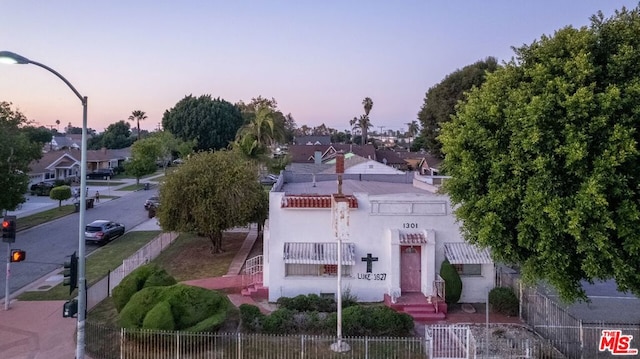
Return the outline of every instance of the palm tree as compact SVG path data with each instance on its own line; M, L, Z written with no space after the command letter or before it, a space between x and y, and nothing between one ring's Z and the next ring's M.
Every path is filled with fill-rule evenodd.
M266 106L259 106L255 113L255 117L247 124L242 127L239 131L235 142L245 154L251 157L256 158L266 153L268 148L274 141L278 141L282 139L284 133L283 129L279 128L274 120L274 114L272 109Z
M354 130L358 129L361 131L362 137L361 144L364 145L367 139L367 133L369 128L373 127L371 123L369 118L369 114L373 106L373 102L371 98L367 97L362 101L364 108L365 113L359 117L355 117L350 121L350 125L352 126Z
M136 110L132 112L132 113L128 118L128 120L137 122L137 140L140 140L140 124L139 124L141 120L145 120L147 117L145 112L140 110Z
M419 130L419 126L417 121L415 120L411 121L413 122L407 123L406 123L408 126L408 130L407 132L410 138L409 145L410 147L411 143L411 139L415 137L418 134Z
M365 98L362 102L363 107L364 105L365 115L366 116L368 117L369 114L371 109L372 109L373 103L372 99L368 97L365 97Z

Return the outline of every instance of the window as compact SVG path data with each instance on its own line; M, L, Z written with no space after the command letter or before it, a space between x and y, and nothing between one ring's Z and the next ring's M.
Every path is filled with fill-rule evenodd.
M480 264L453 264L453 265L461 276L478 276L482 275L481 269L482 265Z
M289 277L296 276L326 277L337 277L337 265L331 264L304 264L290 263L285 265L285 276ZM351 277L351 266L347 265L342 265L342 277Z

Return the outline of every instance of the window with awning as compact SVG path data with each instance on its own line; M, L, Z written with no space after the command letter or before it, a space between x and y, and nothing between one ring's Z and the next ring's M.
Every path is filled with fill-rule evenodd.
M284 245L283 259L285 264L307 264L334 265L338 265L338 241L334 242L319 243L299 242L286 242ZM351 266L355 265L355 245L352 243L342 243L342 255L341 264Z
M464 242L451 242L444 244L444 251L446 257L451 264L489 264L493 263L489 250L486 248L480 249L474 245Z

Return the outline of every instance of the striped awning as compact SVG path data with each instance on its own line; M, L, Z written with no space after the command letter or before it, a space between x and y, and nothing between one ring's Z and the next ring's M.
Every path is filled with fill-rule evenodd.
M284 245L284 262L288 264L338 264L338 258L337 253L338 247L338 242L318 243L286 242ZM355 265L355 245L352 243L342 243L342 265Z
M445 243L444 246L445 255L451 264L489 264L493 263L489 250L486 248L481 250L474 245L463 242L453 242L449 243Z

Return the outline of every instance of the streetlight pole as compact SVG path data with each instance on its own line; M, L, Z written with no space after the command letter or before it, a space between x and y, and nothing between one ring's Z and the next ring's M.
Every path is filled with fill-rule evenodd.
M86 204L86 194L87 150L87 108L88 100L86 96L82 96L69 81L56 71L45 65L28 59L20 55L7 51L0 51L0 63L15 64L32 64L40 67L54 74L68 86L81 101L83 108L83 114L81 148L81 167L79 223L78 230L78 302L77 325L77 334L76 359L84 359L85 339L86 301L85 256L85 244L84 235Z

